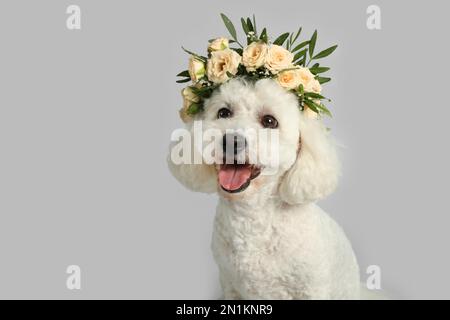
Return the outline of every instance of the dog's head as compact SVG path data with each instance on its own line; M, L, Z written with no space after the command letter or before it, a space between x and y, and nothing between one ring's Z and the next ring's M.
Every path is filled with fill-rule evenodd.
M297 98L291 93L282 88L273 80L267 79L251 82L240 79L233 79L219 87L206 102L204 110L197 118L202 123L202 132L214 132L213 136L203 135L202 139L209 139L214 147L208 151L194 147L187 152L200 153L203 160L207 154L210 159L200 164L190 163L175 164L169 156L169 166L174 176L189 189L200 192L217 192L228 199L238 201L249 198L264 191L269 191L271 196L278 196L288 204L308 203L322 198L332 192L337 185L339 166L334 146L325 127L320 120L305 117L299 109ZM189 126L192 132L195 125L191 122Z

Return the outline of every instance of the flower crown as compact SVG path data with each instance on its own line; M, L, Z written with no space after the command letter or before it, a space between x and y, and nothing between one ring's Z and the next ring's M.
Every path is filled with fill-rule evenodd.
M321 66L317 62L309 67L312 62L328 56L336 50L337 44L315 54L314 53L317 37L317 29L313 34L310 39L296 44L302 30L301 26L296 33L285 32L271 42L265 27L258 36L254 14L252 20L241 18L241 24L246 36L247 46L245 47L239 42L234 25L226 15L221 14L222 19L232 38L220 38L209 40L207 57L199 55L183 48L190 56L188 70L180 72L177 76L182 78L176 83L183 83L192 81L192 85L186 87L182 90L183 100L183 107L180 111L180 116L184 122L190 121L195 114L203 111L205 99L209 98L214 90L230 79L237 77L245 77L255 81L264 78L272 78L277 81L279 85L296 94L299 100L299 105L302 111L315 116L323 114L331 116L330 112L322 102L330 100L321 95L321 85L331 80L331 78L320 76L331 68Z

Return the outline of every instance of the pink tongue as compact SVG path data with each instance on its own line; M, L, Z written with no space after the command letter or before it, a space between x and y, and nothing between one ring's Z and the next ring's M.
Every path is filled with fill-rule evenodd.
M218 176L220 185L225 189L230 190L236 190L238 189L247 182L251 175L251 167L247 165L222 165L219 172Z

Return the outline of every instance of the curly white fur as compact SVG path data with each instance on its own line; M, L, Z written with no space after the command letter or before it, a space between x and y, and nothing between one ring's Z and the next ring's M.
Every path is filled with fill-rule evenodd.
M175 165L169 159L169 166L174 176L184 185L192 190L202 192L218 192L220 198L216 214L212 244L212 250L220 271L220 279L225 299L357 299L360 295L359 269L351 246L340 227L322 210L314 202L325 197L335 189L339 174L339 164L333 143L328 133L319 120L305 118L298 109L298 103L294 95L283 89L272 80L266 79L253 83L235 79L221 86L206 103L204 112L197 119L202 120L205 129L214 128L224 132L228 128L260 128L259 118L263 114L270 114L276 117L279 123L280 148L279 153L279 166L274 174L262 175L255 179L245 191L233 195L224 191L218 186L216 165L188 164ZM233 117L229 119L217 119L217 111L225 105L233 109Z

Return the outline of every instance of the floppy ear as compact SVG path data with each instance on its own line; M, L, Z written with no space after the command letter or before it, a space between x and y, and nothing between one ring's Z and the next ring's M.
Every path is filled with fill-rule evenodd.
M182 163L178 164L174 163L172 155L173 155L173 149L177 147L173 142L170 146L169 154L167 160L169 168L174 177L183 185L187 188L195 192L212 193L217 191L217 174L214 166L203 163L199 164L193 164ZM192 153L196 152L193 147ZM194 159L193 153L191 159Z
M295 162L282 179L279 189L280 197L289 204L299 204L312 202L323 198L333 192L336 187L340 173L340 167L334 143L331 138L327 130L321 121L317 119L307 118L303 116L301 119L300 132L300 145L298 154Z

